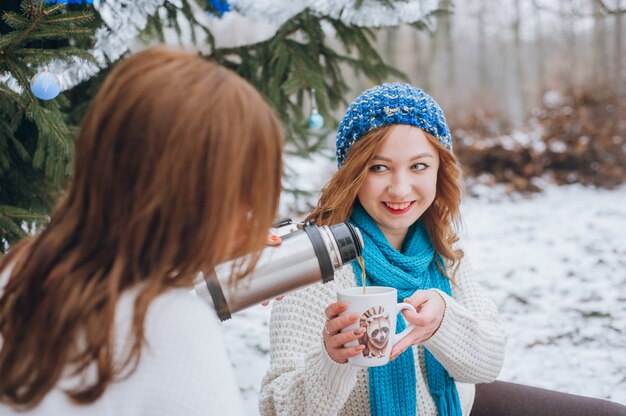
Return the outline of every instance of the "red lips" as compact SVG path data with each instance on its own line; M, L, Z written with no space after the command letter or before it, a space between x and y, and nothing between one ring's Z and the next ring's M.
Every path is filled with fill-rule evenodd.
M397 210L390 207L385 203L383 201L382 204L386 209L388 212L394 215L401 215L407 213L414 205L416 201L412 201L406 208Z

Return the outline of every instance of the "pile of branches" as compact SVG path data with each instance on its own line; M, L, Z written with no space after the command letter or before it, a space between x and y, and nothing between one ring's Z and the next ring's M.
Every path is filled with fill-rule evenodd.
M560 185L578 183L588 186L612 189L626 182L626 100L614 94L600 94L587 91L575 91L564 96L556 95L540 108L535 109L525 132L516 132L510 135L494 137L489 137L488 118L476 119L472 126L455 130L456 150L466 176L479 178L488 184L504 183L510 191L523 192L535 192L541 190L535 178L541 178Z

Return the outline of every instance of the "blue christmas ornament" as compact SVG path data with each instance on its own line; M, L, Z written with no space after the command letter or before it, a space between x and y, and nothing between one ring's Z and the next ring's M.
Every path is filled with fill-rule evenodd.
M307 121L309 128L315 130L321 129L324 125L324 120L323 116L319 113L316 100L315 89L311 89L311 106L312 108L311 113Z
M60 3L65 4L76 4L80 5L85 4L93 4L93 0L45 0L45 3L52 4L56 4Z
M53 73L52 73L45 70L37 74L31 79L30 88L35 97L44 100L51 100L58 96L61 90L60 79Z
M217 12L217 17L221 17L227 12L231 10L230 4L229 4L227 0L209 0L208 3L212 6L215 11L212 10L208 11L212 14L216 14L214 13Z
M322 115L316 110L318 109L314 109L309 117L307 121L309 128L316 130L321 129L324 125L324 119Z

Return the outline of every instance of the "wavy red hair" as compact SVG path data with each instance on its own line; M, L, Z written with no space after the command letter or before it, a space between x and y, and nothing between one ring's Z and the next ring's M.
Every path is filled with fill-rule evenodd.
M422 216L424 223L436 252L446 260L447 266L452 268L452 274L447 274L452 281L454 275L463 256L463 251L452 246L459 240L455 230L460 227L461 221L459 209L462 195L461 178L461 172L454 154L446 149L431 135L424 132L431 144L437 149L440 161L437 177L437 184L435 200ZM390 134L394 126L384 126L371 131L357 141L350 149L343 164L322 190L317 206L307 218L321 225L347 221L350 216L360 188L363 183L368 172L368 165L382 143Z
M176 287L191 287L196 273L209 270L229 258L260 251L265 245L267 231L276 215L281 188L282 125L260 94L249 84L233 72L190 53L154 47L125 59L108 75L85 116L78 134L71 187L42 232L16 245L0 264L0 273L12 267L11 277L0 298L0 335L3 341L0 353L0 401L17 408L37 406L70 367L76 375L92 365L96 370L95 382L66 393L75 403L95 402L125 367L140 360L146 313L151 302L164 291ZM134 338L129 356L121 367L113 364L114 320L118 298L131 288L137 290L132 328ZM258 255L251 255L245 265L251 270Z

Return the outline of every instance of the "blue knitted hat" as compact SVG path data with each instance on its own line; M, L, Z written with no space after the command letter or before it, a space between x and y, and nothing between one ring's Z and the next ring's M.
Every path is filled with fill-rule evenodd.
M386 83L365 91L351 103L338 128L336 144L336 154L339 168L344 161L347 153L353 144L368 132L379 127L400 124L415 126L432 135L448 150L452 150L451 134L441 109L434 99L423 91L408 84L398 83Z

